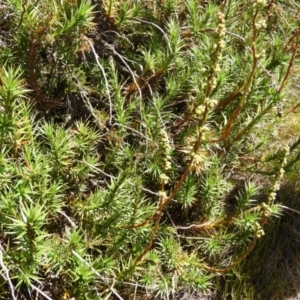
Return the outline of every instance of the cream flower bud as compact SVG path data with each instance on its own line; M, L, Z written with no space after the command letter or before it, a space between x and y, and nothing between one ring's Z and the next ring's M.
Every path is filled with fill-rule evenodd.
M225 42L224 40L220 40L218 44L218 47L221 49L225 48L226 43Z
M281 168L279 172L281 176L282 175L285 173L285 172L283 168Z
M170 178L165 174L162 174L159 176L160 182L165 184L168 183L168 182Z
M213 70L214 70L215 73L219 73L221 70L220 66L221 65L217 64L216 65Z
M218 61L221 61L223 57L221 53L218 53L216 57Z
M217 82L216 78L212 78L209 82L209 85L211 89L213 89L217 86Z
M202 116L205 110L205 106L203 105L199 105L196 109L195 111L196 115L201 116Z
M166 161L165 166L165 170L170 170L171 168L171 162L170 161Z
M167 199L167 196L166 192L160 191L158 193L159 197L163 199Z
M224 23L225 21L225 17L223 13L222 12L218 12L217 14L218 20L220 23Z
M218 30L221 31L227 28L225 26L224 24L218 24L217 27Z
M264 29L268 26L267 25L266 20L259 20L261 21L257 21L255 24L255 26L257 30Z
M209 103L210 99L209 97L205 97L204 102L205 106L206 105Z
M225 36L226 32L226 28L224 24L223 23L219 23L221 24L218 24L216 29L215 31L220 38Z
M275 192L271 192L269 195L268 200L269 202L273 202L276 198L276 193ZM267 212L267 209L266 210Z
M273 190L274 192L279 190L280 188L280 187L279 183L275 183L273 186Z
M285 152L287 153L285 154L289 154L290 149L289 146L285 146L281 149Z
M261 28L265 29L267 26L266 20L261 20L260 22Z
M256 0L256 5L260 7L262 7L266 6L267 2L266 4L266 0Z
M208 102L208 107L212 109L213 108L215 108L218 102L216 101L218 100L210 100L209 104Z
M200 127L199 131L200 133L203 132L201 133L208 132L210 130L209 127L208 127L204 125L205 126Z

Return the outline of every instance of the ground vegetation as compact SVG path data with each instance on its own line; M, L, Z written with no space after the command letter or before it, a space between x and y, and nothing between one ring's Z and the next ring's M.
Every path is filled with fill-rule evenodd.
M0 296L5 299L281 299L297 289L297 268L292 269L288 282L281 280L283 272L264 277L264 270L272 270L274 260L280 266L282 245L274 244L282 235L282 225L289 224L290 239L285 235L285 248L292 253L289 264L300 253L299 246L295 246L299 224L293 217L299 209L296 199L299 194L299 123L297 119L300 29L299 24L300 6L294 1L255 0L251 1L146 0L1 0L0 5L0 191ZM276 280L283 282L279 290L274 288ZM265 259L273 250L272 261Z

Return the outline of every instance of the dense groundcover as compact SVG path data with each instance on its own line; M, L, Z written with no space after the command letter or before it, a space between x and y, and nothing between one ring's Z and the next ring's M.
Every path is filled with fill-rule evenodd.
M298 170L300 137L297 116L299 86L300 6L294 1L239 0L217 1L185 0L93 0L1 0L0 8L0 299L282 299L295 296L299 286L297 258L300 253L297 213L299 209Z

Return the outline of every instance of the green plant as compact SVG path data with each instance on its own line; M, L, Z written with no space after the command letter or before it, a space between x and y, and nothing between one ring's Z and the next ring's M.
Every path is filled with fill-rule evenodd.
M7 0L0 4L0 26L8 28L5 45L12 50L0 49L0 135L1 139L0 170L0 213L3 244L1 248L3 277L10 287L11 296L63 299L86 299L133 298L145 293L165 299L176 298L180 292L207 292L218 275L238 273L244 261L265 233L265 227L271 217L280 215L281 207L276 198L284 173L293 170L299 159L299 138L287 145L277 144L269 149L272 138L272 126L281 121L275 111L281 105L290 105L287 99L290 76L298 61L297 53L300 41L296 17L288 12L298 9L294 2L254 1L135 1L27 1ZM298 103L292 103L287 113L296 109Z

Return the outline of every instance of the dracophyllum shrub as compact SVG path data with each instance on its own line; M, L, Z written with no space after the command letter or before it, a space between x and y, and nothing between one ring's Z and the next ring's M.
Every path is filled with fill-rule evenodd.
M93 1L93 5L88 1L45 1L36 5L15 1L6 2L5 11L13 11L7 24L12 27L7 41L15 41L12 53L2 50L2 63L22 64L23 75L15 68L3 68L0 87L1 105L0 125L2 146L1 151L1 215L6 248L5 264L9 271L5 279L21 291L26 286L35 291L37 280L46 282L42 289L50 292L53 298L63 297L92 299L136 291L166 298L182 289L203 291L209 288L211 275L229 272L243 261L255 246L257 239L263 238L264 228L270 217L280 215L276 195L285 171L290 170L298 158L298 141L290 145L279 145L271 154L267 146L272 135L267 129L280 120L278 108L290 105L287 99L290 78L297 63L297 53L300 40L296 19L297 5L293 3L276 3L264 1L134 1ZM60 124L52 120L46 123L32 113L36 107L24 103L30 100L46 106L46 111L58 105L65 106L64 115L55 120L69 120ZM70 99L74 99L82 113L80 121L75 119ZM260 173L261 183L248 175ZM256 200L263 190L265 195Z
M89 283L95 280L95 271L90 271L85 262L88 246L84 231L81 227L81 220L77 225L65 214L66 210L73 209L71 203L75 199L80 202L94 189L96 183L92 183L97 165L98 157L96 151L96 146L99 139L99 133L86 124L79 122L70 130L64 130L52 123L36 122L30 105L26 103L28 90L25 89L21 76L20 70L3 69L1 75L1 87L0 96L2 111L0 118L1 126L1 174L0 178L1 194L1 202L0 215L2 227L2 237L5 241L1 248L1 252L5 258L3 263L7 268L7 280L15 290L11 293L21 294L24 286L34 290L36 280L45 280L52 277L60 278L62 272L76 282L77 288L73 292L79 295L86 294ZM108 273L112 272L113 264L107 256L103 262ZM56 295L63 294L63 285L58 284L58 290ZM70 223L64 223L61 218L66 218ZM102 264L101 258L97 263ZM92 245L93 237L90 235Z
M134 62L131 67L138 75L131 78L130 83L124 82L124 75L115 76L116 64L112 66L111 83L114 87L118 81L122 92L117 94L122 98L122 113L118 113L119 101L111 103L118 119L127 111L127 120L115 135L119 141L136 149L134 167L138 166L135 172L145 180L144 185L152 190L154 186L158 194L153 200L156 205L156 212L146 216L142 222L130 223L123 228L134 230L152 225L152 232L147 243L133 264L139 267L161 244L157 240L165 236L163 224L170 224L171 228L176 230L183 251L196 251L199 261L196 266L209 272L227 272L240 263L252 250L256 242L264 233L263 228L270 216L278 214L279 210L274 201L287 161L281 157L281 151L266 162L263 156L269 133L261 129L269 123L278 123L277 107L285 101L285 92L296 58L299 36L292 29L295 20L291 17L289 25L283 25L282 20L286 15L285 9L294 10L294 5L280 5L264 1L223 3L218 5L212 1L208 3L171 1L168 6L162 4L144 5L138 17L132 17L134 24L139 23L145 28L144 33L135 28L132 32L132 40L135 45L133 36L148 38L147 43L139 42L135 57L129 47L126 53ZM266 183L269 187L266 198L261 204L254 200L262 190L262 186L247 181L241 186L234 187L238 179L247 178L247 172L263 171L267 167ZM112 164L117 168L131 159L119 156ZM118 23L118 10L115 6L114 17L119 30L125 32L129 28ZM114 153L119 153L120 144L116 142L112 147ZM213 267L199 262L204 256ZM135 63L143 65L140 72ZM162 17L168 11L168 17ZM132 108L132 102L137 109Z
M79 68L78 63L81 59L81 50L87 46L83 36L93 25L92 20L92 13L93 7L89 1L32 1L8 0L3 4L6 14L4 17L10 29L5 41L5 48L10 48L9 52L3 49L1 61L4 63L9 62L23 67L27 78L27 84L32 91L31 96L39 104L41 109L48 109L58 104L64 96L64 89L70 92L76 90L76 85L72 83L78 79L85 80L84 75Z

